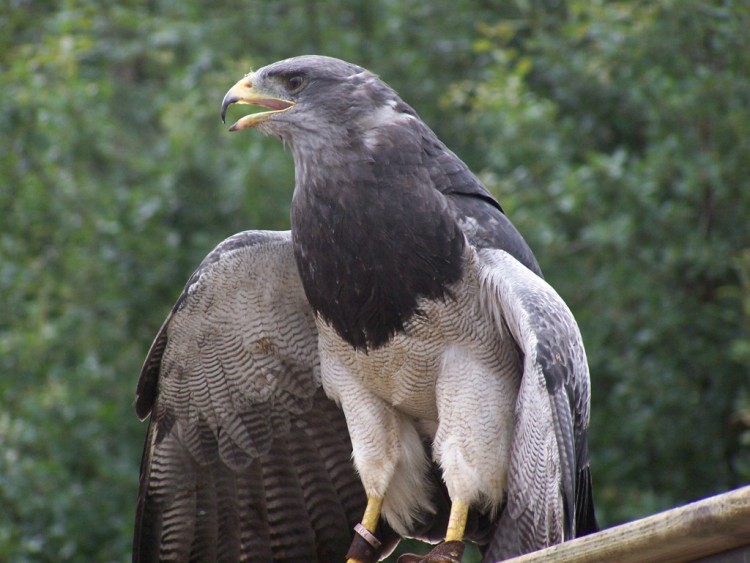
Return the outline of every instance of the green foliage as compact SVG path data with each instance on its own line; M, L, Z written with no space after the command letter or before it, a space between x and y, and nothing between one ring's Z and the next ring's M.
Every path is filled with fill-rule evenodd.
M217 241L244 228L287 228L293 175L291 156L273 139L228 134L217 118L224 91L250 68L295 54L318 52L362 63L384 77L490 185L534 249L547 276L571 306L581 325L591 364L594 393L591 446L598 507L606 525L745 483L750 477L750 190L750 44L748 10L740 1L594 2L393 1L220 2L124 1L111 6L89 0L17 2L0 14L0 135L0 210L0 405L0 560L127 560L144 428L131 411L134 385L147 347L192 269Z

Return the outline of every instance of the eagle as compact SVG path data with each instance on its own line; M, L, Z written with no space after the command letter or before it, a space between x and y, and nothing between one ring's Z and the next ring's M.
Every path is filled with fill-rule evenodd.
M533 253L488 189L396 93L373 72L340 59L309 55L276 62L244 76L225 94L220 115L234 104L250 104L266 110L241 117L229 130L253 128L277 137L291 150L296 168L290 231L245 231L220 243L195 270L153 342L138 380L135 408L140 419L150 417L141 465L132 560L330 561L371 562L387 556L402 537L420 538L438 545L425 555L402 555L401 561L456 562L462 559L465 540L477 543L484 561L499 561L596 531L587 437L590 405L589 371L579 328L569 308L543 277Z

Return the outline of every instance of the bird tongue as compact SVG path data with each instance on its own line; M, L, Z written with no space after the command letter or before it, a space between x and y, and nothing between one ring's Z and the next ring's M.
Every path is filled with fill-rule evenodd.
M260 100L254 103L260 106L273 110L282 110L291 107L295 103L281 99L263 99L265 100Z

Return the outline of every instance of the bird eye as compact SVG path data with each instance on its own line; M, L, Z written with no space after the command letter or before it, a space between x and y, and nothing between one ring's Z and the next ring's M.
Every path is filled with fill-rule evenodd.
M305 82L304 77L300 75L290 75L285 78L284 86L288 92L293 93L301 89Z

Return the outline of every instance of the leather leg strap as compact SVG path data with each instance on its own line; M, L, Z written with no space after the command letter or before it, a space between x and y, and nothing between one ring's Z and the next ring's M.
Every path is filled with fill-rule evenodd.
M374 563L378 561L381 543L374 535L361 524L357 524L354 529L355 533L347 555L347 559L363 563Z
M397 563L460 563L464 552L464 543L460 541L445 541L434 548L429 553L424 555L404 554L399 557Z

